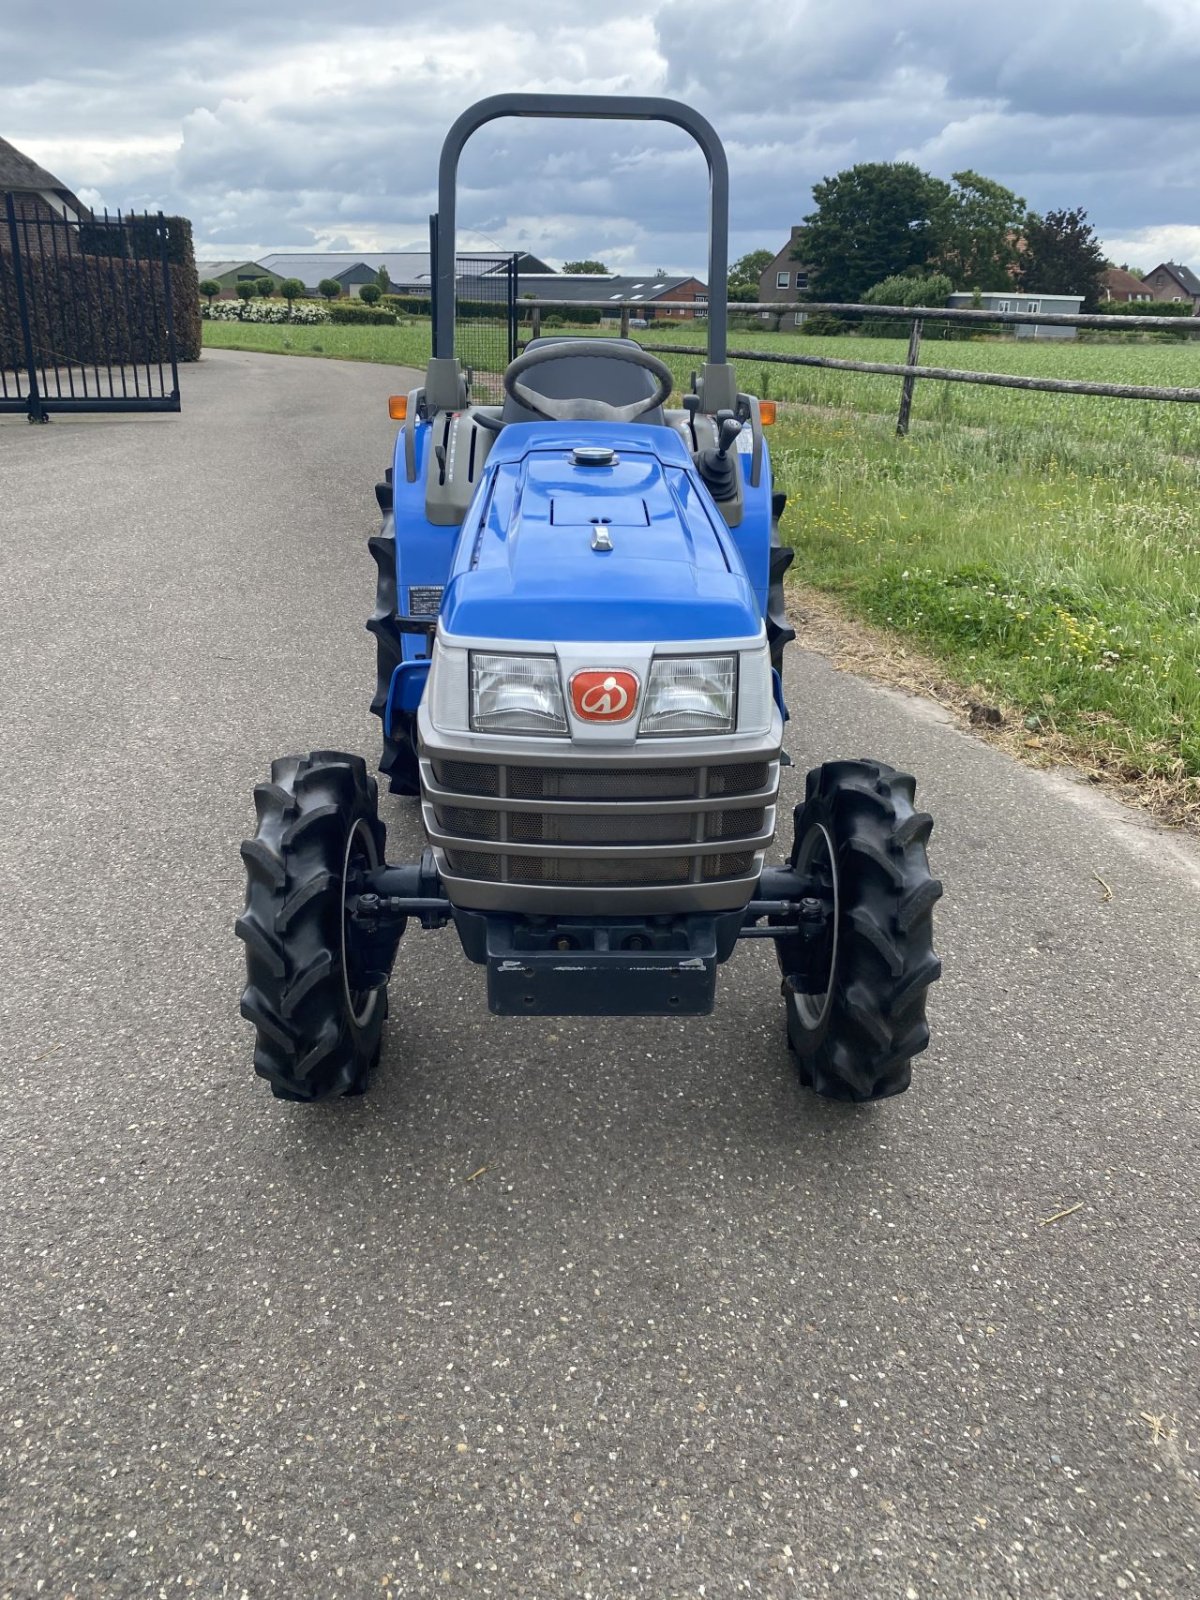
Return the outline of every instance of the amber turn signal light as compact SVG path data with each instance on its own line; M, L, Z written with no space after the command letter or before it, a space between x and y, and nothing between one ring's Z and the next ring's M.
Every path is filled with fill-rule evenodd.
M401 421L406 420L407 412L407 395L394 395L389 397L388 406L390 420Z
M776 421L776 402L772 400L760 400L759 404L760 420L762 426L773 426Z

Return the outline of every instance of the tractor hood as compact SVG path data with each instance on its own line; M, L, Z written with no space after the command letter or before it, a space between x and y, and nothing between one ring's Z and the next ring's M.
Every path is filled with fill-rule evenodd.
M443 602L441 625L450 636L477 639L685 642L756 638L761 630L761 615L736 546L697 476L684 443L672 429L659 426L588 424L512 424L503 431L488 460L486 475L464 524ZM600 445L614 452L606 464L585 464L585 452Z

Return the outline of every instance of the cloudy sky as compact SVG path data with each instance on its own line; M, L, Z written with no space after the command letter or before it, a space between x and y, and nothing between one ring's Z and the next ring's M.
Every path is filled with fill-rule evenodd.
M448 0L434 6L337 8L326 1L6 0L0 7L0 132L95 205L159 209L192 218L200 257L252 257L272 249L391 249L425 238L441 136L471 101L504 90L662 94L686 100L712 119L728 148L732 183L731 254L784 243L790 225L811 209L812 182L860 160L911 159L940 177L969 166L1014 188L1037 210L1084 205L1113 259L1150 268L1166 256L1200 267L1200 0L1020 0L982 9L954 0L739 0L510 0L503 6ZM614 269L704 268L704 160L682 133L634 125L502 122L475 135L462 162L459 213L463 243L525 247L552 259L599 255ZM356 23L372 10L388 20Z

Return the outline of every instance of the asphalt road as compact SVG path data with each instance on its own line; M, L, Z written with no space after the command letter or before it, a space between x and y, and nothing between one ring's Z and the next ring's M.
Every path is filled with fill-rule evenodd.
M252 828L251 788L275 754L321 746L377 751L370 717L373 485L388 451L387 368L221 352L185 372L183 416L0 426L3 717L0 987L0 1592L7 1596L585 1596L1083 1600L1200 1596L1200 1120L1200 851L1069 782L1027 770L949 726L935 710L792 653L789 801L816 760L871 753L914 771L937 824L930 854L947 888L937 927L946 973L931 1005L936 1037L908 1095L869 1110L822 1103L796 1085L769 953L754 943L724 969L716 1017L690 1023L493 1020L453 932L409 935L401 949L382 1069L367 1099L313 1108L275 1102L250 1069L251 1028L239 1019L241 840ZM384 800L396 859L417 847L412 803Z

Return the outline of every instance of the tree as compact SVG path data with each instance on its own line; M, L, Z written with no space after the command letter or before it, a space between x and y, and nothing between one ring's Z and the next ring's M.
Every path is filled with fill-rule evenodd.
M199 293L207 298L210 311L214 300L221 294L221 285L216 281L209 278L199 283Z
M1011 283L1021 254L1018 240L1022 237L1027 213L1024 199L1002 185L969 169L952 174L953 187L940 225L936 264L961 288L1003 289Z
M239 312L239 318L243 315L244 309L257 292L255 280L243 279L237 282L235 286L235 292L238 298L242 303L242 308Z
M329 301L338 298L342 291L341 286L335 279L325 278L318 283L318 292Z
M1100 275L1104 269L1104 257L1093 228L1082 208L1070 210L1050 210L1043 217L1030 213L1025 230L1026 248L1022 258L1021 288L1024 292L1083 295L1083 312L1092 311L1100 299Z
M728 299L732 302L758 302L761 274L774 258L775 252L765 248L748 252L730 266L728 276Z
M564 274L608 275L609 270L603 262L595 259L584 259L582 260L564 262L562 269Z
M866 291L863 297L865 304L930 308L945 306L954 288L952 281L944 272L921 275L912 272L887 278ZM890 319L863 319L862 332L873 337L908 338L913 323L900 318Z
M376 275L376 283L382 295L390 292L391 288L391 281L386 265L381 265Z
M382 291L377 283L366 283L361 287L359 297L363 303L369 306L376 306L381 298Z
M270 297L274 291L274 280L268 276L262 276L255 280L254 286L257 294L264 299Z
M820 300L856 302L870 286L912 267L922 268L935 257L951 192L948 185L909 163L861 163L813 186L816 210L805 218L804 254L810 264Z
M303 281L294 277L283 279L279 287L279 293L287 301L289 318L292 314L295 300L304 295L305 287Z

